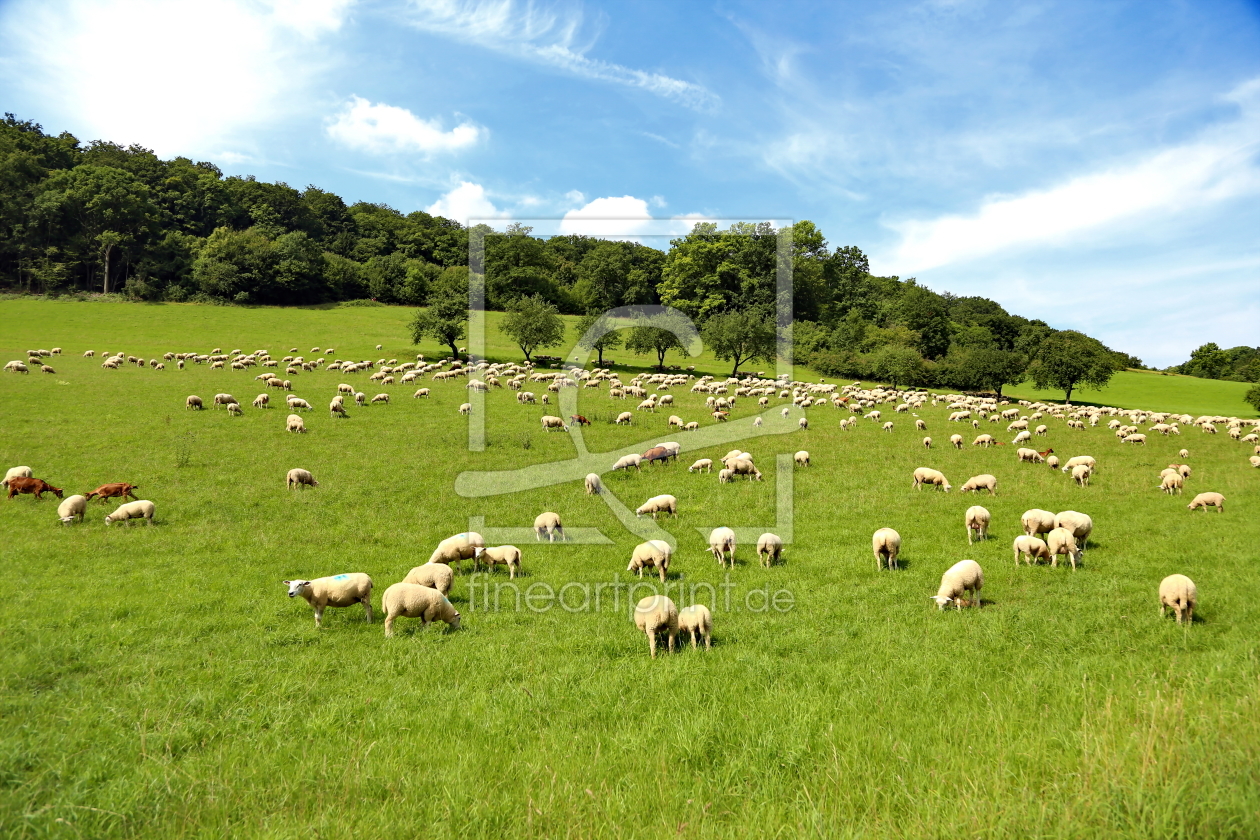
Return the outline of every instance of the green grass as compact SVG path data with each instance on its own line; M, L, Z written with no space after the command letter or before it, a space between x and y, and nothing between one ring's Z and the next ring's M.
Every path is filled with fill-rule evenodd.
M1083 388L1073 391L1072 404L1088 404L1193 414L1197 417L1204 414L1256 418L1257 411L1242 399L1252 384L1161 373L1157 371L1125 370L1117 373L1104 389ZM1062 402L1063 391L1034 389L1029 381L1020 386L1003 390L1010 397L1021 399Z
M630 507L661 491L679 497L680 519L660 523L679 539L670 585L724 581L696 526L766 526L775 518L775 453L809 449L814 466L794 471L795 536L782 565L763 570L741 544L730 610L716 604L714 649L649 658L623 601L584 611L487 610L469 603L471 574L457 575L452 600L463 613L464 629L452 633L400 618L401 637L389 640L356 609L329 610L318 633L305 602L287 599L281 579L365 570L381 592L475 515L496 526L528 527L541 510L558 510L569 528L599 527L614 545L521 545L525 585L622 582L635 537L577 481L529 492L464 500L452 491L458 474L573 458L570 437L538 429L543 407L519 407L506 390L486 396L487 450L467 452L462 384L434 384L430 401L333 372L296 375L294 391L314 404L305 436L283 432L285 409L185 412L184 396L229 391L248 404L256 371L102 369L84 348L157 356L167 350L337 348L339 358L409 357L403 309L279 310L8 301L0 303L0 357L60 344L56 375L0 376L0 445L4 465L25 464L71 494L107 481L134 481L157 506L157 525L107 528L95 504L85 525L58 526L53 499L0 501L8 584L0 601L0 837L716 837L1253 838L1260 835L1260 607L1257 601L1260 473L1246 464L1250 446L1193 432L1130 449L1101 427L1073 433L1054 420L1046 446L1100 459L1093 486L1078 489L1060 473L1014 462L1012 449L939 448L955 430L944 404L921 412L938 447L925 453L909 417L884 411L897 425L890 436L868 420L844 434L831 407L810 410L810 430L744 441L767 480L719 485L715 476L686 473L690 458L720 456L731 446L685 449L682 463L604 477L609 489ZM1097 525L1081 570L1013 567L1009 546L1028 507L1090 512ZM597 452L689 435L665 430L665 413L612 427L613 405L604 391L581 393L588 448ZM966 556L985 566L984 609L938 612L930 601L944 568ZM1196 514L1156 490L1158 472L1187 446L1194 471L1186 491L1218 490L1228 498L1226 513ZM1156 618L1158 582L1172 571L1191 575L1201 590L1194 627ZM980 499L910 489L914 466L940 467L957 486L978 472L997 475L999 495ZM323 408L342 379L369 393L389 389L396 400L334 421ZM902 571L875 573L869 535L881 525L897 528L905 540ZM962 512L973 503L993 512L993 540L967 548ZM791 592L792 610L748 610L749 591ZM283 474L294 465L312 470L322 487L287 493ZM677 390L675 414L712 425L697 396ZM755 406L743 400L733 422L748 423Z

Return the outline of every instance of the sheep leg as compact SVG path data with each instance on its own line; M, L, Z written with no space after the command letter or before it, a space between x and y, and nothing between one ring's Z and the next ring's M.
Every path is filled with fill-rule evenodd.
M322 629L322 618L324 607L317 605L313 607L314 614L315 625L317 629Z
M647 629L648 638L651 656L651 658L656 658L656 628L652 626Z
M373 617L372 607L369 595L361 601L365 609L366 619L368 623L372 623Z
M396 617L393 613L388 613L384 623L385 637L393 637L394 635L393 625Z

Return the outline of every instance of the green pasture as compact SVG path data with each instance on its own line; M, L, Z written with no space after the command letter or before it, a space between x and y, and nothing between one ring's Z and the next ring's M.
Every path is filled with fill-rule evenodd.
M54 374L0 375L0 458L75 494L109 481L131 481L157 506L156 525L105 526L110 505L91 504L87 523L61 527L53 498L0 500L6 579L0 606L0 837L13 838L815 837L822 838L1254 838L1260 835L1259 471L1248 464L1251 446L1190 431L1131 449L1102 427L1073 432L1054 419L1036 448L1096 456L1100 470L1086 489L1046 467L1016 464L1013 447L951 449L948 436L980 432L946 420L945 403L919 412L936 444L926 452L911 417L881 406L892 434L868 419L842 433L837 408L809 408L804 432L773 398L760 437L752 437L755 402L741 399L730 424L716 429L699 396L676 388L674 408L615 427L610 420L635 402L610 401L605 389L580 391L584 447L607 456L671 439L684 444L680 462L602 476L611 495L632 509L659 492L677 495L680 517L658 522L676 541L670 596L697 594L714 609L714 649L650 656L627 607L628 557L650 524L627 530L604 499L584 495L581 479L503 495L459 496L458 477L574 459L573 437L541 430L538 418L556 407L518 405L507 388L485 396L486 450L469 452L464 382L432 383L430 399L334 371L294 375L294 392L313 404L304 436L284 432L285 408L250 409L260 370L100 368L102 350L156 357L165 351L270 350L274 357L333 346L339 359L412 358L441 348L408 345L405 308L251 309L171 305L0 301L0 357L25 359L24 349L64 347ZM542 510L558 511L568 529L599 529L609 544L517 542L524 554L518 610L505 571L475 577L466 563L451 592L463 629L399 619L399 638L383 638L379 596L445 538L483 516L486 528L528 528ZM1081 569L1013 566L1010 546L1029 507L1089 512L1096 526ZM777 454L810 451L814 465L791 472L792 539L782 564L764 569L744 542L732 572L719 570L697 528L785 529ZM368 625L360 608L328 611L318 632L305 601L287 599L281 580L354 571L372 574L378 618ZM945 568L968 556L984 566L983 608L940 612L930 600ZM1177 571L1196 580L1201 600L1193 627L1157 618L1159 580ZM753 453L766 480L725 484L685 467L738 446ZM940 468L958 488L971 474L997 475L996 497L912 490L915 466ZM325 408L340 381L393 400L332 419ZM901 570L876 572L869 537L888 525L904 537ZM1186 446L1193 471L1183 499L1158 492L1158 474ZM993 512L992 539L968 548L962 515L974 503ZM186 395L235 394L246 414L184 410ZM1186 511L1190 496L1210 489L1226 495L1224 514ZM288 468L309 468L322 486L286 492ZM490 355L514 359L491 315ZM666 430L668 413L702 423L698 433ZM727 365L701 356L697 369L725 374ZM981 429L1009 442L1004 423Z
M1087 404L1183 413L1194 415L1217 415L1257 418L1257 411L1243 399L1252 384L1248 383L1208 379L1164 373L1159 371L1125 370L1116 373L1108 385L1103 389L1081 388L1073 391L1072 404ZM1005 388L1003 393L1015 399L1063 402L1063 391L1035 389L1029 381L1019 386Z

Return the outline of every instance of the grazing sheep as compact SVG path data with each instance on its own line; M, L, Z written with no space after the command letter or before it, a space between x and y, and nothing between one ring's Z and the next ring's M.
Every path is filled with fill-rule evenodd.
M704 459L699 459L688 468L688 472L712 472L713 463L711 459L703 458Z
M1055 516L1054 528L1064 528L1072 532L1073 537L1078 541L1081 551L1085 550L1088 538L1092 534L1093 521L1088 515L1074 511L1062 511Z
M612 468L613 470L624 469L628 471L632 466L636 471L641 469L640 464L643 457L637 453L631 453L621 457L616 461Z
M286 580L282 582L289 587L288 594L290 598L300 595L313 607L316 629L322 628L322 616L326 607L342 608L361 603L364 607L367 621L372 622L372 610L370 597L373 586L372 579L365 573L348 573L308 580Z
M564 422L562 418L548 415L541 416L542 430L549 431L553 429L559 429L567 432L569 428Z
M540 541L545 533L550 543L554 541L558 533L562 541L565 539L563 529L559 515L553 512L544 512L536 517L533 527L535 532L537 541Z
M263 393L257 396L252 402L253 407L261 409L269 407L269 394Z
M639 544L634 550L626 571L637 572L641 579L645 568L652 567L657 569L661 582L665 582L672 555L672 549L668 542L661 540L653 540Z
M810 466L810 455L808 451L801 450L795 453L794 457L795 463L799 466L807 467Z
M808 419L802 416L798 421L798 426L800 430L808 430Z
M238 403L233 402L226 405L227 412L229 416L243 416L243 411Z
M18 478L29 478L33 477L33 470L28 466L17 466L9 469L0 485L7 489L11 479Z
M585 486L586 494L591 495L597 495L602 493L603 487L602 482L599 475L595 473L590 473L585 478Z
M295 468L288 471L286 479L286 483L287 489L292 489L297 486L305 486L318 487L319 483L307 469Z
M437 563L428 563L412 568L402 582L425 586L435 589L444 595L448 595L453 585L454 572L448 565Z
M1249 463L1254 467L1260 468L1260 455L1254 455L1249 457Z
M721 566L726 566L726 555L729 550L730 567L734 568L736 545L736 534L730 527L719 527L712 530L709 540L710 550Z
M503 565L507 566L510 578L514 579L517 572L520 568L521 552L517 547L509 545L494 547L479 547L474 550L474 570L476 570L479 561L484 561L491 570L496 565Z
M461 615L446 597L438 590L422 585L407 583L397 583L387 588L382 598L382 608L386 615L384 625L386 637L394 637L393 625L397 617L421 618L423 627L427 627L432 621L444 621L452 631L460 629Z
M707 650L711 648L712 617L708 608L701 604L694 604L681 610L678 615L678 626L681 633L690 635L693 650L698 648L698 637L703 637Z
M463 403L459 408L459 413L465 415L470 415L472 410L472 406L468 403Z
M1068 460L1062 468L1062 472L1068 473L1075 467L1083 464L1089 466L1091 470L1097 471L1097 467L1096 460L1091 456L1086 455L1084 456L1076 456Z
M1056 470L1059 468L1060 462L1059 458L1055 455L1051 455L1046 458L1045 464L1052 470Z
M974 606L980 607L979 591L983 584L983 571L976 561L967 559L958 562L943 574L937 595L929 597L936 601L939 609L944 610L947 603L954 602L958 611L962 608L964 594L970 592L974 599Z
M1015 538L1013 543L1014 559L1017 568L1022 554L1027 565L1033 565L1034 559L1050 561L1051 557L1048 545L1038 537L1026 535L1022 535Z
M456 563L462 568L462 560L473 558L477 547L485 547L485 541L479 533L473 532L465 532L442 540L431 555L427 562L432 563L442 563L448 565Z
M756 551L764 566L769 567L780 560L783 548L783 543L781 538L775 534L767 532L761 535L758 539Z
M636 606L634 617L636 627L647 635L652 659L656 657L657 633L664 631L668 637L668 651L673 653L679 626L679 617L677 607L671 599L663 595L642 598Z
M1031 440L1032 434L1026 430L1025 430L1018 433L1012 441L1012 444L1017 444Z
M1190 511L1201 507L1206 512L1208 507L1216 507L1218 511L1223 513L1223 506L1225 499L1222 494L1214 492L1205 492L1197 495L1187 507Z
M982 474L971 478L960 488L960 492L977 492L981 490L988 490L991 495L995 495L997 479L993 475L987 474Z
M346 419L349 416L344 407L343 403L338 399L334 399L329 405L330 415L334 417L339 416Z
M311 410L310 404L304 399L294 396L287 397L287 406L292 411L297 411L302 409Z
M925 448L930 449L932 445L932 439L929 435L923 438L922 443Z
M1189 458L1189 454L1188 450L1184 449L1179 450L1178 457L1184 460Z
M1158 489L1170 495L1182 493L1184 484L1184 478L1174 470L1166 470L1162 478Z
M225 406L231 403L239 402L231 395L225 393L215 394L213 401L213 406L217 407L221 405Z
M649 499L642 505L636 509L636 516L640 517L645 514L650 513L655 521L658 513L667 512L677 518L677 501L675 496L667 494L662 494Z
M1066 554L1071 562L1072 568L1076 569L1077 563L1084 551L1077 546L1073 533L1066 528L1056 527L1047 536L1046 543L1052 559L1050 564L1057 567L1057 558L1059 554Z
M425 398L429 397L430 393L430 388L420 388L413 394L413 398Z
M916 430L921 431L926 431L927 427L925 421L921 419L916 419L915 424Z
M391 396L387 393L381 393L376 395L370 400L370 404L374 404L380 402L388 404Z
M943 474L935 469L920 467L915 470L913 476L913 487L920 490L924 485L941 487L944 492L948 492L952 487Z
M84 519L87 507L87 498L82 495L74 495L63 500L58 507L57 514L61 522L66 523L71 523L77 518L81 523Z
M191 395L186 398L186 408L190 410L199 410L203 409L203 401L199 396Z
M991 435L983 434L973 440L973 446L980 446L983 448L987 448L995 443Z
M148 525L152 525L155 508L154 502L146 500L138 500L121 505L118 509L104 518L107 525L116 522L142 518L146 520Z
M950 443L957 449L962 449L964 442L964 440L962 436L958 434L955 434L950 436Z
M1036 450L1025 448L1019 448L1017 451L1018 462L1042 463L1045 459Z
M892 570L898 568L898 557L902 542L901 538L898 532L891 528L883 527L874 532L872 539L872 546L874 555L877 562L877 572L885 568Z
M1146 441L1146 436L1143 434L1130 434L1122 439L1122 443L1127 443L1145 445Z
M1079 486L1088 486L1090 477L1092 476L1092 470L1088 465L1080 464L1072 469L1072 478Z
M286 431L290 432L305 433L306 429L302 417L296 414L291 414L287 416L286 425Z
M627 425L631 425L633 420L633 413L628 411L626 412L621 412L617 417L614 424L620 425L624 424Z
M751 461L742 457L728 463L728 468L733 475L747 475L750 480L755 480L759 481L763 480L762 474Z
M1188 623L1193 624L1193 615L1197 602L1197 587L1191 579L1181 574L1174 574L1162 579L1159 588L1159 598L1160 602L1159 613L1161 620L1165 615L1165 610L1170 609L1174 612L1178 624L1183 624L1183 619Z
M734 470L727 468L719 471L718 475L719 479L719 483L729 483L732 479L734 475Z
M965 513L965 521L969 545L973 544L973 531L976 539L987 539L989 526L991 521L991 514L987 509L981 506L971 506Z

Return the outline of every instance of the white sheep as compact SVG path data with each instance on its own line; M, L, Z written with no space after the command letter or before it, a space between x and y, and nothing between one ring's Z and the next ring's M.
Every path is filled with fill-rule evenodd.
M983 584L983 573L979 564L973 560L966 559L958 562L943 574L937 595L931 597L942 611L949 602L954 602L957 609L961 610L965 594L970 592L975 600L969 602L980 607L979 592Z
M1057 567L1057 557L1061 554L1067 554L1074 571L1083 552L1077 545L1072 532L1062 527L1056 527L1047 534L1046 544L1052 559L1050 564Z
M291 490L295 487L304 486L318 487L319 483L308 470L300 468L295 468L288 471L286 479L286 487Z
M1047 467L1048 467L1052 470L1057 470L1060 465L1060 459L1055 455L1052 454L1047 456L1045 462Z
M1165 470L1161 477L1160 490L1170 495L1182 493L1184 484L1184 480L1182 476L1174 470ZM1260 458L1256 460L1260 463Z
M1179 450L1178 457L1184 460L1189 458L1189 454L1188 450L1183 448L1183 449Z
M800 430L808 430L808 419L805 417L801 417L798 421L798 426Z
M640 464L642 456L636 453L631 453L621 457L616 461L612 468L614 470L623 469L628 470L633 467L636 471L641 469Z
M977 492L981 490L988 490L992 496L996 494L996 485L997 481L996 477L990 474L982 474L971 478L960 488L960 493L971 492Z
M756 551L764 566L769 567L781 559L783 548L783 540L775 534L767 532L762 534L757 541Z
M558 533L561 540L565 539L563 528L559 515L553 512L545 512L537 515L533 526L537 541L541 541L544 534L548 537L549 543L554 541Z
M1096 459L1091 456L1085 455L1072 457L1066 462L1062 468L1062 472L1068 473L1075 467L1083 464L1089 466L1091 470L1097 471L1097 464Z
M1042 455L1033 449L1020 447L1017 451L1018 462L1042 463L1044 459Z
M507 566L510 578L514 579L517 572L520 568L521 558L521 551L516 546L508 545L493 547L479 547L474 550L474 570L479 562L485 562L492 570L494 565L503 565Z
M633 551L627 570L633 572L637 571L640 579L643 575L643 569L651 567L657 569L661 582L665 582L672 555L672 549L668 542L661 540L653 540L639 544Z
M300 595L313 607L316 629L322 628L322 616L326 607L342 608L361 603L364 607L367 621L372 622L372 609L370 597L373 586L372 578L365 573L346 573L309 580L286 580L282 582L289 587L288 594L290 598Z
M1026 535L1034 537L1052 530L1056 527L1054 513L1040 509L1031 509L1022 514L1021 521L1022 529Z
M380 402L388 404L391 396L387 393L381 393L372 397L369 404L374 404Z
M727 468L719 471L718 475L719 479L719 483L729 483L733 478L735 472L731 469Z
M799 466L807 467L810 466L810 455L808 451L801 450L795 453L794 457L795 463Z
M1043 559L1048 562L1052 559L1049 548L1045 541L1035 536L1020 535L1013 541L1014 561L1017 568L1022 554L1025 558L1025 564L1032 565L1035 559L1039 560Z
M616 419L614 424L621 425L623 424L632 426L633 416L632 412L626 411L619 414Z
M925 436L922 441L922 444L925 448L930 449L932 445L932 438L929 436Z
M306 429L302 417L296 414L291 414L287 416L286 425L286 432L306 433Z
M736 534L730 527L717 527L711 533L709 538L710 550L721 566L726 566L726 555L729 551L730 568L734 568L736 545Z
M1072 478L1079 486L1088 486L1090 477L1092 476L1092 470L1088 465L1080 464L1072 468Z
M1183 619L1187 622L1192 624L1194 610L1197 604L1197 587L1191 579L1181 574L1174 574L1162 579L1159 588L1159 598L1160 602L1159 613L1161 619L1165 616L1165 609L1170 609L1174 612L1178 624L1183 623Z
M913 476L913 487L920 490L924 485L940 487L944 492L948 492L952 487L943 474L935 469L921 467L915 469Z
M441 541L435 549L427 562L447 564L458 563L462 571L462 560L473 558L476 547L485 547L485 541L479 533L473 532L466 532L449 537Z
M1249 457L1249 462L1252 467L1260 468L1260 455L1253 455Z
M969 545L973 544L973 532L976 539L980 540L987 539L989 526L991 521L991 514L986 508L977 505L968 508L965 514L965 522Z
M902 543L902 539L898 532L891 528L884 527L875 531L872 537L872 548L877 564L877 572L883 570L886 566L889 570L898 569L898 557Z
M269 407L269 394L263 393L257 396L252 402L253 407L261 409Z
M462 403L459 408L459 413L463 415L471 415L472 407L470 403Z
M106 525L116 522L142 518L146 520L148 525L152 525L155 506L153 502L148 500L137 500L122 505L112 513L105 517Z
M382 609L386 615L384 625L386 638L394 636L393 624L397 617L420 618L424 628L434 621L443 621L453 630L459 630L461 619L460 614L446 597L436 589L416 584L404 583L397 583L387 588L382 598Z
M430 388L420 388L413 394L413 398L426 398L430 396Z
M699 459L688 468L688 472L712 472L713 464L712 460L708 458L702 458L704 459Z
M227 412L229 416L243 416L243 411L238 403L233 402L226 405Z
M10 480L14 478L29 478L33 477L33 470L28 466L19 466L8 469L5 477L1 483L4 488L8 488Z
M541 416L542 430L549 431L553 429L559 429L567 432L570 428L564 422L562 418L548 415Z
M964 444L964 440L962 436L958 434L955 434L950 436L950 443L957 449L961 449Z
M1081 551L1085 550L1088 538L1092 534L1093 523L1092 518L1085 514L1071 510L1058 513L1055 517L1054 528L1063 528L1069 530L1080 545Z
M635 608L634 619L636 627L647 635L652 658L656 658L657 634L663 631L668 635L668 651L673 653L679 626L679 617L677 607L671 599L663 595L645 597L639 601Z
M678 615L678 625L680 633L690 635L693 650L698 648L698 637L703 637L707 650L711 648L712 617L708 608L701 604L694 604L682 609Z
M426 586L437 590L444 595L448 595L453 585L454 572L448 565L437 563L428 563L412 568L402 582Z
M585 478L585 490L587 495L597 495L602 493L603 487L600 476L596 473L589 473Z
M645 503L636 509L636 516L640 517L646 514L650 513L655 521L658 513L670 513L677 519L677 501L675 496L667 494L662 494L648 499Z
M1225 499L1222 494L1214 492L1204 492L1195 496L1191 503L1187 506L1189 510L1194 510L1201 507L1206 514L1208 507L1216 507L1219 512L1223 513L1223 506Z
M57 510L57 514L61 522L66 523L72 523L76 518L81 522L83 521L87 507L87 500L85 496L81 495L73 495L63 500L59 505Z

